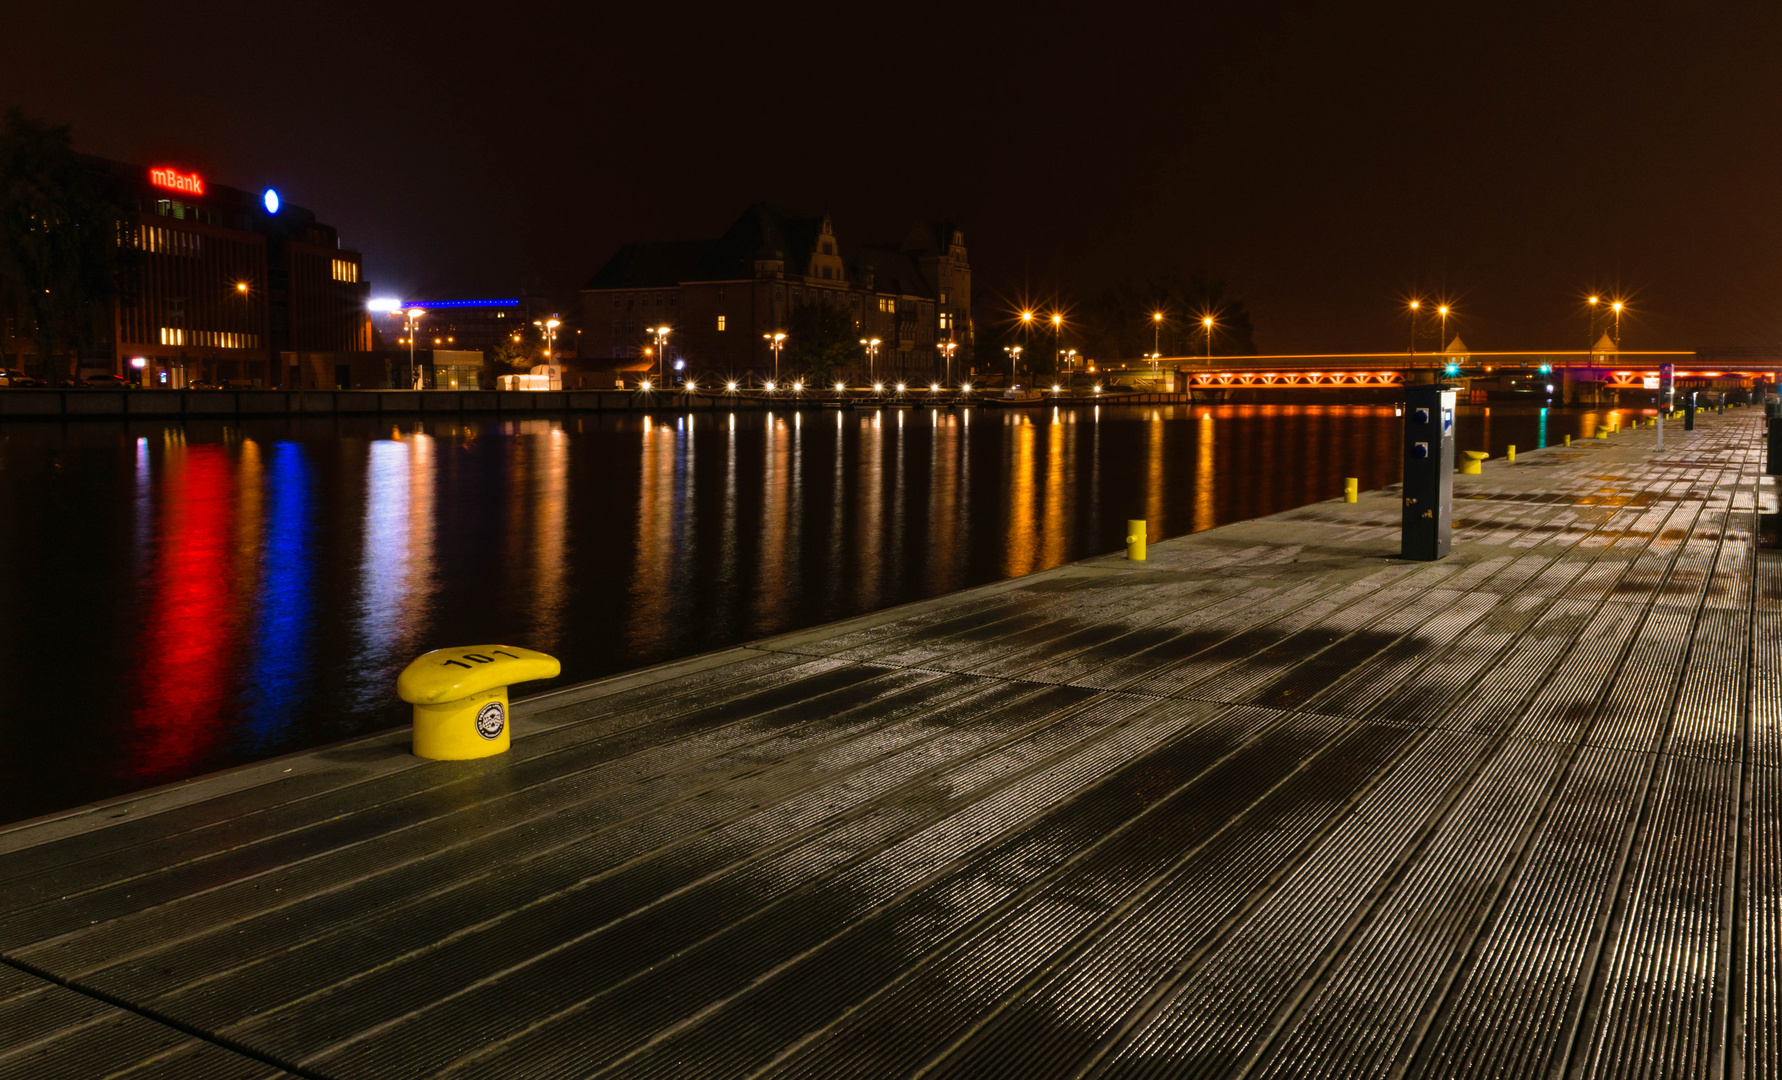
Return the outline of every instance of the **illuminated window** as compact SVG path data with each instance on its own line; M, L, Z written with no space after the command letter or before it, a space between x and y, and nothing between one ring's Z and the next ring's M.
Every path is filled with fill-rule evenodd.
M716 329L721 332L726 330L726 315L717 315L717 325Z
M334 259L332 263L332 276L335 281L354 283L358 282L358 274L359 268L357 264L348 260Z
M183 329L163 327L160 330L160 345L183 346L185 343Z
M944 330L951 328L950 314L943 311L939 317L939 327Z

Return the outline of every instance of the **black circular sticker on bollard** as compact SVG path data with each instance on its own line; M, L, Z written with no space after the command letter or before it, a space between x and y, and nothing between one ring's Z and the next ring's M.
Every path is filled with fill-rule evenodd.
M476 728L481 737L488 740L494 740L501 735L504 725L504 712L501 702L493 701L483 706L479 711L476 720Z

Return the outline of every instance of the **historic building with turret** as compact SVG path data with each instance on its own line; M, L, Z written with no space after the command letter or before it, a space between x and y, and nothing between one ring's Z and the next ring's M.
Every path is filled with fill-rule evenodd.
M973 337L970 309L970 268L963 233L954 222L919 222L899 244L855 244L839 239L829 213L809 217L756 203L720 237L712 241L630 243L619 249L583 288L582 356L630 359L644 356L657 340L651 329L667 326L666 360L682 360L690 370L742 374L772 372L771 335L785 331L795 310L809 304L835 305L848 315L859 338L880 339L874 366L882 373L923 380L969 369Z

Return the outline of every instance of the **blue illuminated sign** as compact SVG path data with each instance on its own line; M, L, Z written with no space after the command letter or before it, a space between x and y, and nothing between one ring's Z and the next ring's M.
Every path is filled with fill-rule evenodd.
M263 199L263 203L268 214L276 214L280 208L281 202L278 192L274 189L269 188L264 192Z
M437 309L499 307L517 307L521 301L515 299L490 299L484 300L420 301L412 300L404 301L404 307L419 306L432 310Z

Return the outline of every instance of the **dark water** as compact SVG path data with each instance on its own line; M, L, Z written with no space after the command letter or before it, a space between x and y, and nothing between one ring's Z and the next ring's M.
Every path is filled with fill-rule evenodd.
M0 821L12 820L406 722L393 679L413 655L437 647L497 641L558 654L569 683L1048 567L1122 546L1126 518L1144 517L1155 540L1337 496L1347 475L1371 489L1398 479L1400 422L1391 406L1226 406L951 412L929 411L412 423L349 420L0 426ZM1458 444L1531 447L1592 430L1599 413L1462 409Z

